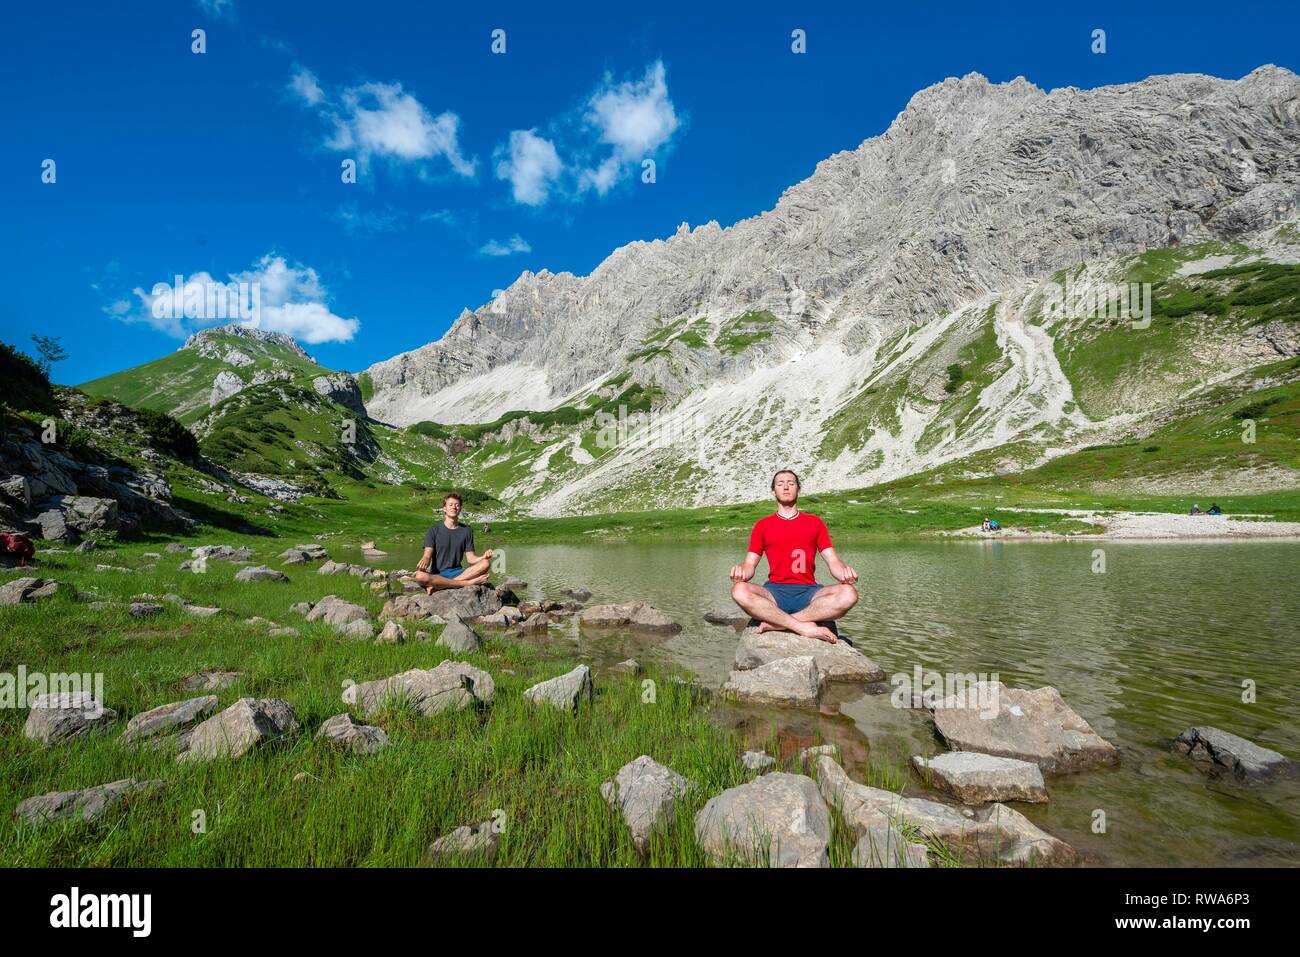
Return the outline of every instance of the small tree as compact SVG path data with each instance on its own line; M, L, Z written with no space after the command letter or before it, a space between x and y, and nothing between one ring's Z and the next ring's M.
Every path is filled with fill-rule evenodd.
M31 338L35 344L40 358L36 361L38 366L46 377L50 376L53 364L66 358L66 353L60 343L60 337L52 337L32 334Z

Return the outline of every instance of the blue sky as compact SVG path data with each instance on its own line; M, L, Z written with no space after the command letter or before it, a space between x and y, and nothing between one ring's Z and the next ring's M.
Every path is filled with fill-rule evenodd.
M159 357L202 321L158 319L152 306L156 286L176 276L260 282L263 324L294 331L323 364L352 371L440 337L464 307L477 308L526 269L587 273L617 246L716 219L724 226L772 207L783 189L809 175L819 160L882 132L918 89L974 70L1000 82L1021 75L1045 89L1127 82L1158 73L1199 72L1237 79L1265 62L1300 70L1295 4L1203 4L1007 4L997 13L971 5L794 3L501 4L452 12L439 3L215 0L83 3L6 5L0 16L0 78L6 90L0 170L0 250L9 278L1 339L28 348L33 331L60 336L69 355L54 378L72 384ZM357 161L357 183L341 182L341 162ZM806 30L806 54L791 52L794 29ZM1106 30L1106 53L1093 54L1091 33ZM191 52L195 28L206 30L206 53ZM491 52L495 29L505 30L505 54ZM655 160L655 183L641 182L645 158ZM55 183L41 182L46 159L55 160Z

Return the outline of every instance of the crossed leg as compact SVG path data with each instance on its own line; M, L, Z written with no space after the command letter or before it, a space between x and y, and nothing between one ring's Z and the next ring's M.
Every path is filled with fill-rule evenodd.
M841 617L857 602L857 591L852 585L840 584L821 588L807 607L794 615L782 611L765 588L744 581L733 584L732 597L739 607L760 622L759 631L784 630L833 643L838 641L838 637L825 626L817 625L818 621L833 620Z
M431 594L436 590L440 590L448 588L467 587L485 583L489 578L490 560L485 558L467 567L462 573L454 578L447 578L435 573L417 571L415 577L417 582L424 586L427 594Z

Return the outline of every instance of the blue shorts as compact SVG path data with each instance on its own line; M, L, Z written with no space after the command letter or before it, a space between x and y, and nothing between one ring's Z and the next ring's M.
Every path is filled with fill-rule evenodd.
M450 579L456 577L465 570L461 567L456 567L438 571L436 574L442 577Z
M823 586L819 584L779 583L768 581L763 586L769 593L778 607L787 614L795 614L803 610L809 605L816 594ZM852 646L852 642L840 635L835 620L818 623L825 626L842 641ZM751 619L748 626L753 627L758 625L757 620Z

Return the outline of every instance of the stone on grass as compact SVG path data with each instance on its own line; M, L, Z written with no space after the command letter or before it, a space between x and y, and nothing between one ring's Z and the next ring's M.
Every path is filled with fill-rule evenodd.
M818 707L822 688L822 677L814 658L809 656L778 659L750 670L732 672L721 690L723 696L743 703L810 708Z
M952 751L972 751L1036 762L1043 771L1058 773L1075 771L1101 764L1113 764L1119 760L1118 750L1094 731L1087 722L1067 705L1054 687L1048 686L1035 690L1009 689L999 681L980 681L934 704L932 710L936 729Z
M677 800L690 789L690 784L684 777L646 755L641 755L621 768L614 778L601 784L601 793L607 803L621 812L630 830L634 844L639 851L644 851L652 833L668 825L672 820Z
M159 614L164 610L164 605L151 602L131 602L128 608L128 612L131 617L141 619L154 617Z
M582 626L598 628L621 628L666 633L674 633L681 630L681 626L661 611L643 602L627 602L595 606L582 610L579 620Z
M358 639L369 639L374 637L374 627L372 623L366 620L355 620L350 622L335 624L335 629L338 633L347 637Z
M1174 740L1173 751L1190 757L1202 767L1229 774L1238 780L1252 783L1296 775L1296 765L1279 752L1264 748L1246 739L1210 726L1196 726L1188 728Z
M195 547L191 552L191 558L196 559L219 559L237 561L250 560L253 555L253 549L245 547L235 547L227 545L210 545Z
M829 866L830 816L826 803L813 780L807 776L773 772L725 791L710 800L696 816L694 827L697 844L718 863L737 863L749 866L824 868Z
M436 866L449 863L461 863L487 865L494 862L500 842L500 835L494 828L494 822L489 820L478 824L462 826L434 841L426 850L422 862L424 866Z
M355 719L350 713L343 712L326 720L319 728L316 737L324 739L334 746L360 754L374 754L388 746L389 742L387 734L380 728L363 724Z
M180 734L214 712L218 704L218 698L213 694L165 704L138 714L129 719L121 740L125 744L138 744Z
M182 689L188 691L207 691L222 690L232 685L245 675L245 672L217 669L207 669L187 676L181 682Z
M472 706L475 702L490 703L495 691L494 684L487 674L460 662L445 662L434 669L415 669L383 679L352 685L343 691L342 701L361 709L364 714L371 715L381 711L388 703L403 703L421 714L428 716L451 710L459 710ZM483 677L476 682L470 669Z
M31 710L24 727L24 733L27 738L49 745L89 735L93 731L104 728L117 719L117 712L107 708L89 692L56 692L37 695L31 702Z
M314 603L310 602L297 602L290 606L290 611L304 616L310 613L314 607Z
M783 658L810 656L814 658L825 682L879 682L885 679L885 672L879 665L845 642L830 643L788 632L770 631L759 633L757 628L746 628L741 634L735 657L734 669L742 671L754 669Z
M0 605L7 605L25 603L33 603L56 594L62 588L71 589L56 580L31 577L21 577L8 582L0 587Z
M189 614L193 616L202 618L211 617L220 613L222 609L218 607L212 606L182 605L183 609Z
M911 841L897 828L892 826L874 826L864 830L851 855L853 866L860 868L927 868L929 864L926 845Z
M178 543L168 543L164 548L165 553L180 553L189 552L190 548L184 544Z
M1039 766L1033 762L967 751L942 753L928 758L918 755L912 758L913 767L924 777L928 773L930 780L938 789L954 796L966 804L975 805L990 802L1014 800L1035 803L1047 802L1048 795Z
M405 643L408 638L406 630L397 621L389 621L385 625L376 639L376 643L395 644Z
M202 722L191 733L185 749L178 753L177 760L183 762L203 761L226 758L236 759L263 745L277 741L292 738L300 732L301 727L291 706L282 699L256 699L247 697L239 699L223 711Z
M166 781L158 780L144 780L126 778L106 784L80 790L52 792L26 799L18 804L15 810L15 816L29 825L40 825L78 819L87 823L97 821L112 808L126 802L134 796L168 786Z
M459 619L448 622L435 643L457 653L470 653L478 650L482 644L480 637L466 624Z
M355 621L364 621L369 619L369 613L364 607L347 601L334 595L326 595L315 603L306 615L306 620L310 622L320 621L335 626L348 624Z
M246 582L258 582L265 581L286 582L290 580L287 575L266 565L244 567L234 575L235 581Z
M854 782L832 758L824 756L818 759L818 785L827 802L838 808L845 823L860 836L873 827L906 825L918 829L921 838L937 840L969 864L1072 865L1078 857L1071 846L1041 830L1023 815L1003 803L994 803L978 809L952 806L921 798L907 798L893 792Z
M269 629L267 633L269 637L295 637L299 635L298 629L291 627L281 627L277 626Z
M628 659L611 666L609 670L611 673L637 676L644 672L643 667L634 659Z
M747 771L761 771L776 764L776 759L765 752L748 750L742 754L740 761Z
M581 702L591 702L594 690L590 669L587 665L580 665L567 673L539 683L525 690L523 694L526 699L534 704L545 704L560 710L576 713Z

